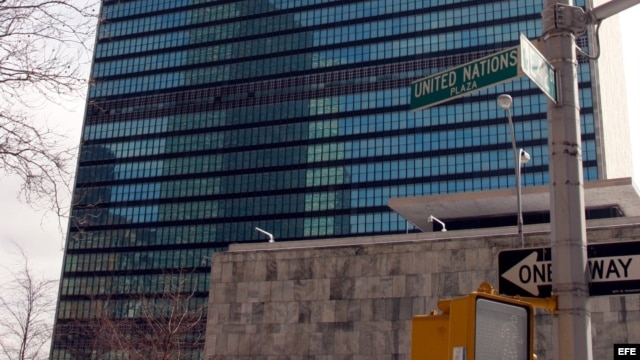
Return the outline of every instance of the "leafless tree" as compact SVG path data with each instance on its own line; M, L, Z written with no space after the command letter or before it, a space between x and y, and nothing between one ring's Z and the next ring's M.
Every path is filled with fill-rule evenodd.
M59 214L64 213L60 200L61 186L69 184L71 160L75 152L64 146L63 135L50 128L43 119L34 119L35 110L50 102L66 104L73 99L81 99L86 90L87 71L97 20L97 0L0 0L0 172L23 179L19 198L36 207L43 205Z
M10 275L9 280L0 286L0 315L2 319L0 323L0 349L5 358L11 360L44 359L48 358L48 346L51 335L57 286L57 280L35 275L29 264L27 255L22 248L18 247L21 264L19 270L6 268Z
M206 302L202 299L197 299L195 291L188 291L184 281L185 277L179 274L166 274L165 279L164 290L158 294L137 295L133 297L97 297L92 300L92 317L83 321L77 321L64 325L64 330L57 331L68 342L67 353L79 359L89 356L94 360L167 360L190 359L203 347L206 322ZM77 345L77 340L82 343L74 349Z

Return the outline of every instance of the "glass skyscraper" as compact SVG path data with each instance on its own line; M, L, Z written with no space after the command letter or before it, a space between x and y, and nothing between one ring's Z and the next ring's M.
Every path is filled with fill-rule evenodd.
M167 289L166 276L180 275L192 306L204 306L209 295L209 256L233 243L267 240L255 227L271 232L278 241L399 233L407 231L407 222L387 207L388 198L488 190L515 186L510 133L504 111L496 105L497 94L508 93L515 99L513 110L517 143L533 157L522 173L524 187L548 183L546 97L525 77L423 111L409 112L409 84L414 80L518 44L520 32L532 39L540 36L542 0L481 1L447 0L103 0L90 82L69 232L66 247L51 358L57 359L117 358L81 330L110 308L109 316L118 319L137 319L141 298L152 298ZM583 59L579 67L584 173L586 181L603 177L599 157L599 121L593 67ZM198 360L201 351L197 344L180 356ZM204 332L204 325L192 329L194 339ZM587 49L586 36L579 41Z

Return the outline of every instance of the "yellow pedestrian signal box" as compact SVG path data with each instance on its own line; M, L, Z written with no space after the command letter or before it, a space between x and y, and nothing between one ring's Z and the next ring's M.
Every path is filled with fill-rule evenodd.
M477 291L463 297L439 301L438 304L441 314L434 312L430 315L418 315L413 318L412 332L411 359L416 360L532 360L537 359L533 353L534 313L532 305L524 301L497 295L489 283L483 283Z

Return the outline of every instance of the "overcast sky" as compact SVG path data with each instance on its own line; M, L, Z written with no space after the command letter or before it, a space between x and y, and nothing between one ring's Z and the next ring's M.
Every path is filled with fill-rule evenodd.
M58 277L61 271L63 236L58 230L57 220L53 215L46 216L40 212L34 211L27 206L18 202L16 196L18 189L14 179L2 178L0 182L0 235L0 261L5 265L11 265L15 258L10 255L12 248L11 242L19 243L28 253L32 265L40 272L46 272L49 277ZM640 65L638 65L638 50L637 35L640 31L640 6L636 6L624 13L621 17L621 28L623 36L625 69L631 129L631 135L640 134L640 92L636 83L640 83ZM83 116L84 101L78 100L77 104L72 106L73 111L54 106L45 109L41 112L42 120L56 125L61 129L65 129L71 145L76 146L79 142L80 132ZM634 179L640 179L640 141L634 140L634 147ZM0 270L0 283L4 274Z

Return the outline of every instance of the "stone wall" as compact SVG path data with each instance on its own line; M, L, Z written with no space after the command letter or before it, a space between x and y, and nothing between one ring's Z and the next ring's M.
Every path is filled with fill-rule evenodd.
M312 241L232 246L229 252L214 254L205 351L207 359L329 360L352 359L410 359L411 317L437 309L438 299L465 295L475 290L485 280L497 287L498 252L511 247L517 238L513 228L493 229ZM594 359L613 359L613 343L640 343L640 295L591 298ZM640 240L640 226L625 220L589 222L588 242ZM552 318L541 309L536 316L535 348L539 359L552 359ZM549 246L548 225L524 227L528 246Z

